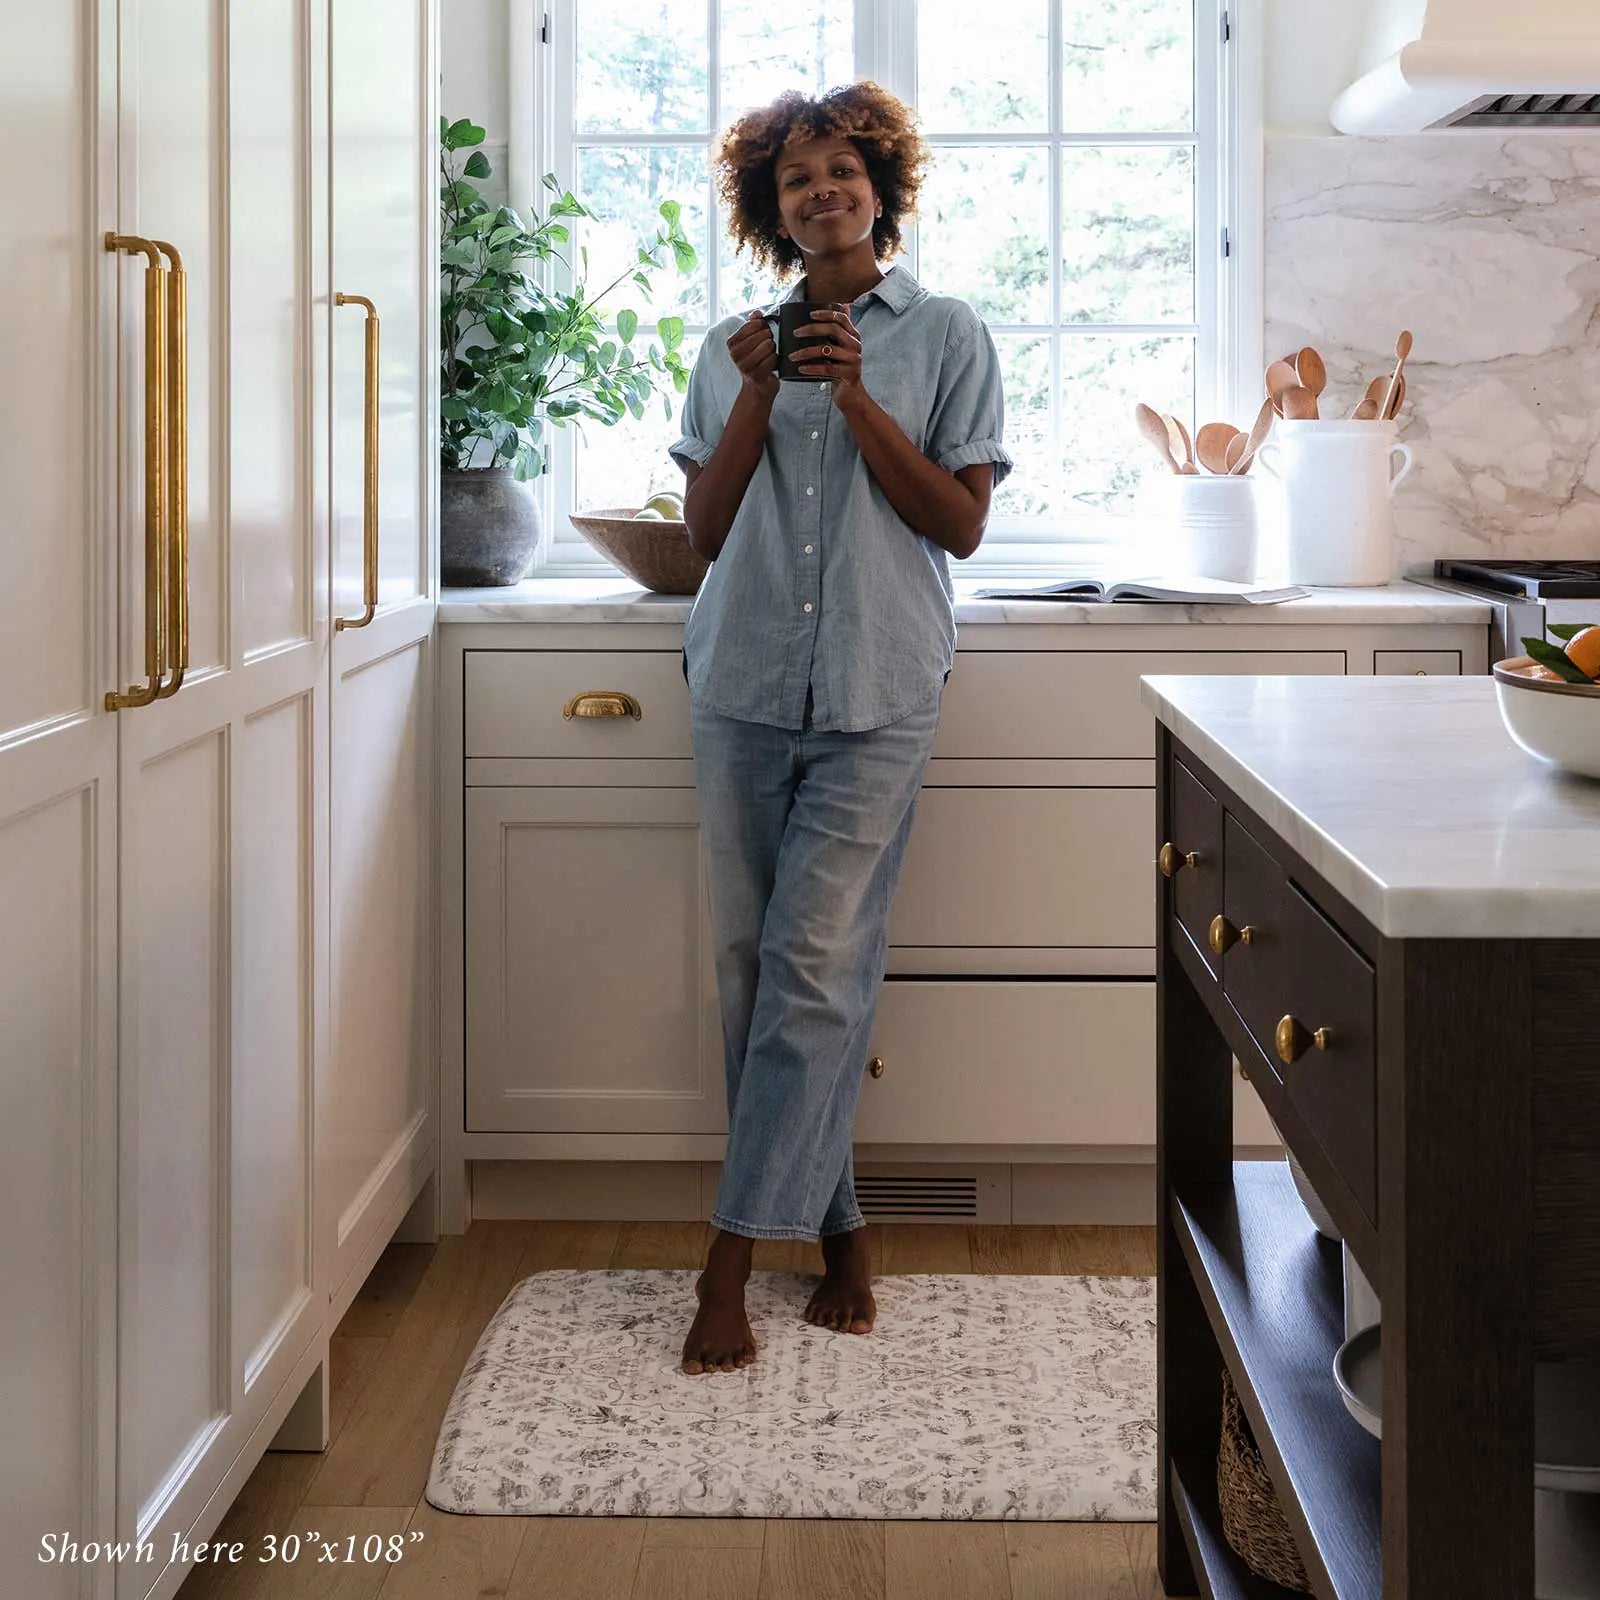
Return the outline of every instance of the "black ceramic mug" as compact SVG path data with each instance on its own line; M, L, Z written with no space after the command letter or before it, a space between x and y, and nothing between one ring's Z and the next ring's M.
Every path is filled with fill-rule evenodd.
M847 311L848 307L840 302L784 301L781 305L775 318L768 313L768 321L777 321L778 374L781 380L816 382L832 381L799 373L797 367L816 358L814 353L820 346L829 342L826 336L808 335L797 338L797 330L813 321L818 311Z

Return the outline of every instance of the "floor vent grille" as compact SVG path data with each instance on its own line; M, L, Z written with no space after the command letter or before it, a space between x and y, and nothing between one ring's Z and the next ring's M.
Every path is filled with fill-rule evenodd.
M856 1173L855 1184L858 1202L864 1215L871 1221L943 1221L975 1219L979 1213L979 1181L976 1175L901 1175Z
M1511 94L1484 97L1447 120L1444 125L1458 128L1553 127L1600 127L1600 94L1578 92L1537 95Z

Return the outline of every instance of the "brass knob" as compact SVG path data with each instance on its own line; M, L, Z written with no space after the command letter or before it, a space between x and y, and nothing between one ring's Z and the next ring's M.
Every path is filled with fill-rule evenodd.
M1158 857L1158 865L1163 875L1170 879L1184 866L1196 868L1200 859L1197 852L1180 853L1174 844L1167 842L1162 845Z
M636 721L642 718L642 708L634 697L622 691L585 691L575 696L566 703L563 712L564 719L583 718L618 718L631 716Z
M882 1057L876 1056L870 1059L867 1069L869 1074L875 1079L880 1079L885 1073L885 1063Z
M1208 941L1211 949L1218 957L1223 956L1236 944L1252 945L1256 930L1248 924L1240 930L1226 916L1218 914L1209 926Z
M1322 1051L1329 1050L1333 1041L1332 1030L1323 1027L1311 1032L1292 1015L1287 1015L1278 1022L1275 1034L1275 1046L1278 1057L1286 1065L1292 1065L1312 1047Z

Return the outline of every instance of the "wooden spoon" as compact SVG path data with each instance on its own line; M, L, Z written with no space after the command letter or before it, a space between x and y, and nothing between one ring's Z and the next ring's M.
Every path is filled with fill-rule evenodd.
M1289 389L1300 387L1299 378L1294 366L1286 361L1279 361L1271 364L1266 371L1266 391L1279 415L1284 415L1280 398Z
M1405 363L1413 348L1413 334L1409 331L1403 331L1398 337L1395 349L1397 360L1396 366L1383 402L1380 408L1380 417L1387 418L1393 415L1396 391L1403 378Z
M1269 399L1263 405L1246 441L1244 450L1238 462L1230 469L1233 473L1242 474L1248 472L1258 451L1265 442L1275 422L1277 415L1273 402Z
M1363 397L1351 414L1351 420L1377 421L1389 380L1380 376L1369 383Z
M1397 417L1404 404L1407 395L1408 381L1407 377L1402 373L1396 387L1393 399L1386 414L1386 419L1393 419Z
M1197 475L1199 470L1196 464L1192 439L1185 425L1175 416L1168 415L1164 417L1171 439L1174 459L1180 460L1179 472L1190 475Z
M1314 347L1307 347L1298 352L1295 363L1295 368L1300 384L1319 400L1327 385L1327 374L1324 360Z
M1225 460L1228 474L1233 476L1248 447L1248 436L1242 432L1236 432L1227 449Z
M1195 452L1200 464L1213 474L1225 475L1229 472L1228 452L1234 440L1240 436L1239 431L1230 425L1223 423L1212 423L1202 427L1195 436Z
M1282 392L1279 399L1282 414L1286 420L1318 420L1319 412L1316 396L1302 386L1296 385Z
M1180 470L1179 463L1174 459L1169 432L1165 419L1146 404L1140 402L1135 409L1136 422L1141 434L1156 450L1172 473L1177 474Z

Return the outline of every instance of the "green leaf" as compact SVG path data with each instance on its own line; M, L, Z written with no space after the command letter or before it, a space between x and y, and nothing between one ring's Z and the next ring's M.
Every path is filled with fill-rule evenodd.
M697 262L697 255L693 246L686 240L675 240L673 246L675 263L680 273L687 274L693 270Z
M1552 624L1548 626L1548 632L1564 641L1569 641L1597 624L1587 623L1578 623L1574 624Z
M652 291L651 281L646 274L641 271L632 274L632 281L638 286L648 299Z
M542 177L541 182L544 187L559 194L562 187L553 172L547 172Z
M616 321L618 335L624 345L630 344L638 327L638 318L636 313L629 308L619 311Z
M449 150L455 150L481 144L486 136L486 130L463 117L443 130L442 141Z
M628 398L627 404L629 410L636 420L643 420L645 413L645 406L643 400L635 394Z
M658 207L659 214L668 222L669 226L674 225L678 222L681 215L681 204L671 199L664 199Z
M469 409L465 400L457 396L444 396L441 400L440 408L442 418L453 421L463 421L467 418Z
M1537 662L1548 667L1567 682L1578 684L1591 684L1596 681L1583 671L1566 655L1565 651L1541 638L1525 637L1522 641L1529 656Z
M448 267L474 267L478 259L478 247L474 241L461 241L448 246L441 251L441 263Z
M682 319L674 316L660 318L658 325L658 332L663 345L668 352L675 351L682 342L684 335L684 325Z
M486 156L480 151L476 151L469 158L463 169L463 175L469 178L480 179L489 177L493 171Z

